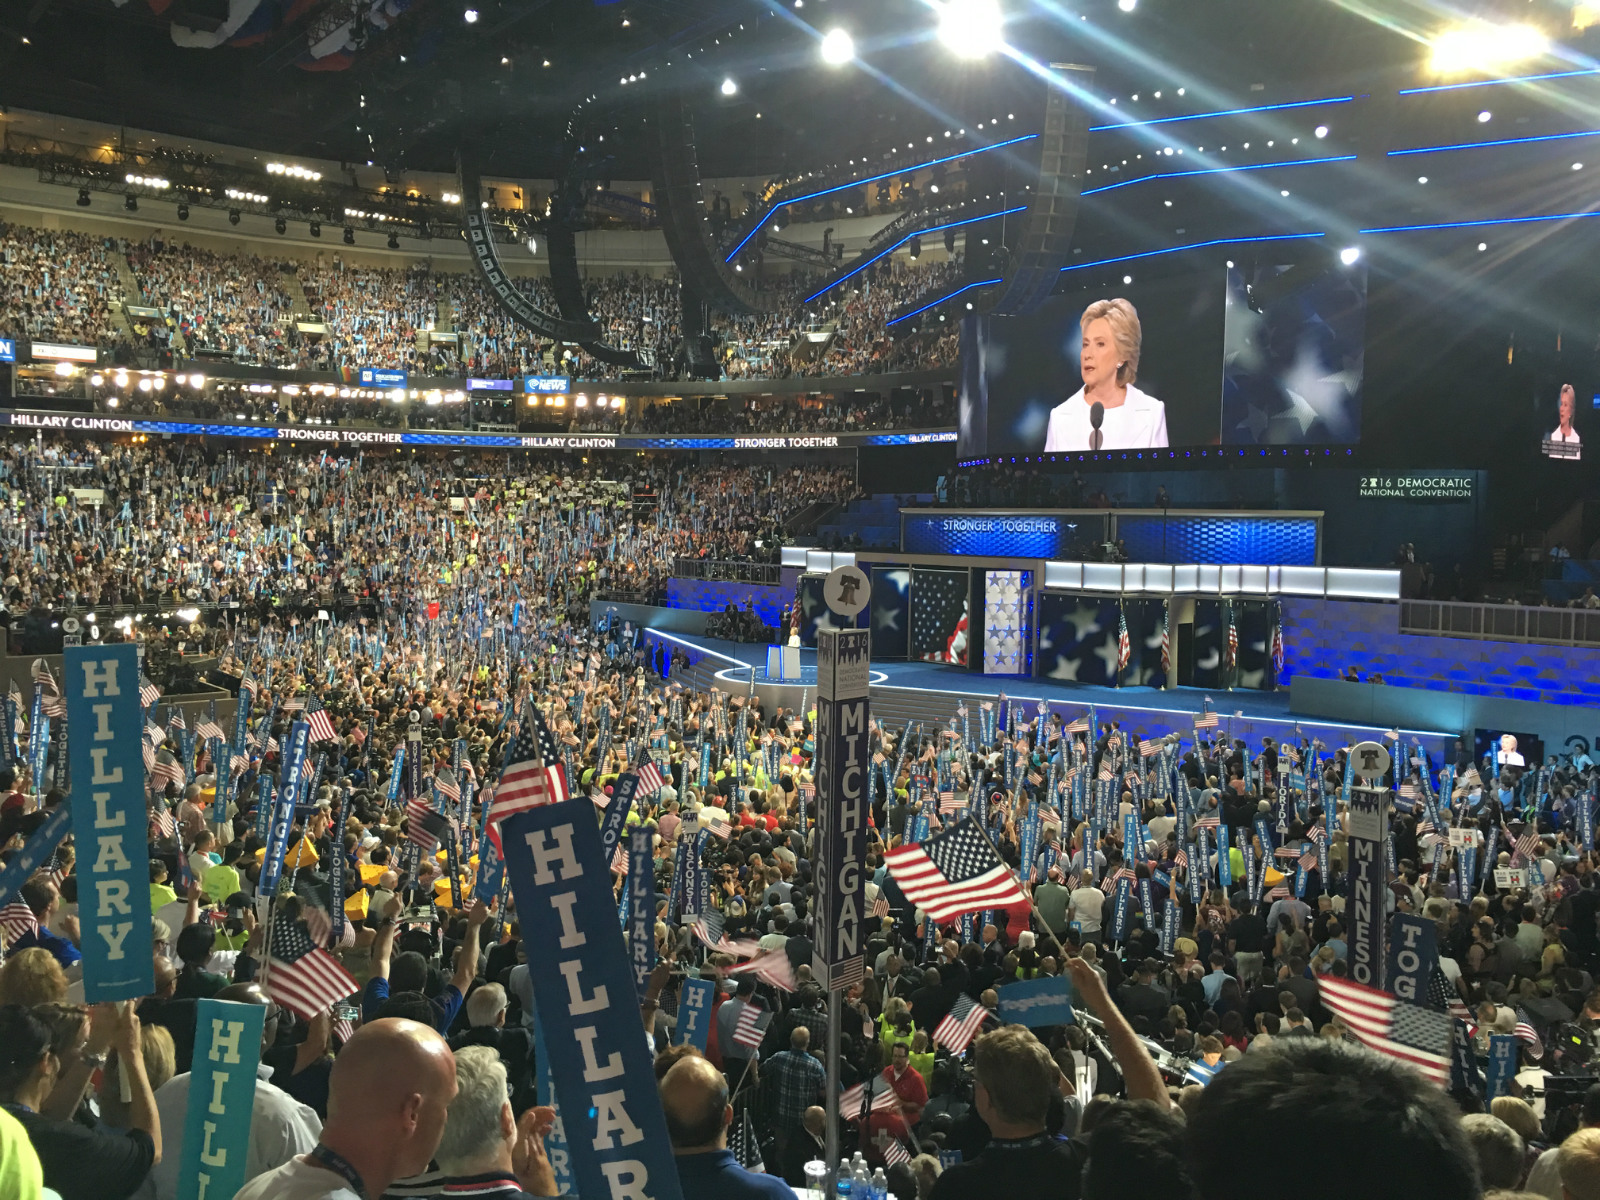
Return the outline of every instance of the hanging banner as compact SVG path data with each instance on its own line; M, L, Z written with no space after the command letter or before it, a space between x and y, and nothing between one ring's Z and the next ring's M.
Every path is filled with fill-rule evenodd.
M617 935L609 872L600 855L599 833L591 802L584 797L517 813L502 824L502 839L511 887L519 913L548 915L524 925L529 973L546 1039L544 1056L560 1085L577 1193L587 1197L646 1195L658 1200L680 1200L681 1194L649 1051L635 1024L614 1019L631 1006L636 993L624 943Z
M629 954L638 995L642 1003L650 975L656 964L655 932L656 904L652 850L653 832L649 827L634 830L630 836L627 901Z
M151 923L146 810L141 749L143 722L139 700L137 648L132 644L65 648L65 696L73 737L69 749L78 783L71 800L76 847L84 995L86 1003L141 998L154 990L153 962L147 938Z
M680 985L678 1021L674 1036L678 1044L692 1044L703 1053L706 1049L715 997L715 985L710 979L684 979Z
M1388 830L1389 791L1383 788L1351 787L1349 806L1349 896L1346 913L1349 930L1349 970L1351 979L1368 987L1382 988L1385 965L1385 899L1388 875L1385 852Z
M309 734L309 722L295 721L288 736L288 744L285 756L287 775L273 808L257 890L258 897L273 897L276 892L285 856L295 808L299 801L301 788L305 781L302 775Z
M215 1200L233 1195L243 1186L266 1009L263 1005L202 999L197 1002L193 1062L176 1186L177 1200Z
M870 768L868 678L870 634L866 629L818 630L818 693L816 751L817 815L816 827L817 895L813 972L824 989L848 988L864 978L866 832L869 815L868 773Z

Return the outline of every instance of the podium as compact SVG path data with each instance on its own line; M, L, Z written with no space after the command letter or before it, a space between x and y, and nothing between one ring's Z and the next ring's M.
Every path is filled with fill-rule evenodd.
M799 681L801 677L800 655L799 648L783 645L769 645L767 650L766 675L769 680L788 681Z

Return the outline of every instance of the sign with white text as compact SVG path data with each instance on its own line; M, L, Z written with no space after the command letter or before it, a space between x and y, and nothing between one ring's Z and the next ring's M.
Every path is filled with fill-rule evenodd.
M262 1005L202 999L197 1003L194 1052L176 1190L178 1200L222 1200L235 1194L244 1183L266 1008Z

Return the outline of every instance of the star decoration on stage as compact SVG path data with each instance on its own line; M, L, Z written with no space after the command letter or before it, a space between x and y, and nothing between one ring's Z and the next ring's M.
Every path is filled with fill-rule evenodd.
M1026 647L1029 639L1027 593L1029 586L1028 571L986 571L985 575L984 668L986 673L1003 674L1021 674L1027 669Z

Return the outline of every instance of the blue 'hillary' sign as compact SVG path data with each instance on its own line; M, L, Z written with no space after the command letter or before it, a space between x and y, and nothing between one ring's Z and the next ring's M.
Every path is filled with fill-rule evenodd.
M598 827L587 797L516 813L501 826L510 883L518 912L548 914L524 928L530 977L545 1038L545 1054L563 1103L563 1118L578 1194L587 1198L648 1196L655 1200L680 1200L681 1193L649 1052L636 1025L615 1018L633 1007L636 991L625 947L617 934L608 865L602 860Z
M1486 1087L1485 1102L1491 1104L1498 1096L1508 1094L1511 1083L1515 1076L1518 1062L1518 1038L1509 1034L1495 1034L1490 1036L1489 1055L1485 1078Z
M701 979L685 979L680 988L678 1022L676 1028L677 1042L692 1044L702 1052L706 1051L716 987L712 981Z
M636 988L642 1003L650 976L656 966L655 932L656 902L652 858L653 828L635 829L630 836L627 901L629 953Z
M178 1200L216 1200L233 1195L243 1186L266 1009L263 1005L200 999L196 1010L195 1047L176 1189Z
M151 922L143 764L140 753L143 724L139 699L137 647L125 645L65 648L66 695L73 769L72 820L76 838L84 993L88 1004L147 996L154 989L153 962L146 938Z

